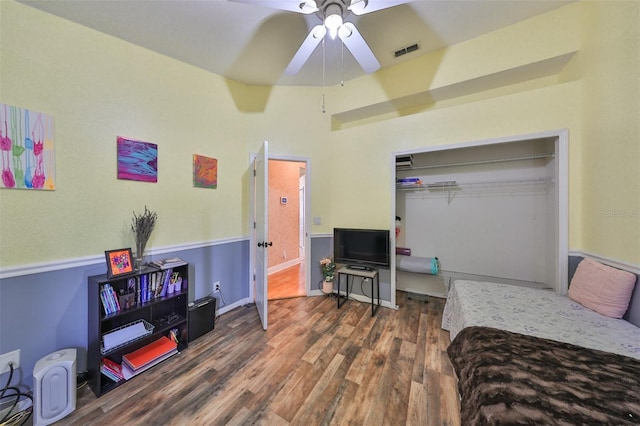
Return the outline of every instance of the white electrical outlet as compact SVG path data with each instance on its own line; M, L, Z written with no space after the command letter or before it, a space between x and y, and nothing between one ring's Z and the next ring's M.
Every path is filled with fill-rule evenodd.
M221 285L220 281L215 281L213 285L214 289L212 290L215 292L219 292L221 289Z
M12 362L14 370L18 368L20 364L20 349L1 355L0 356L0 374L6 373L10 371L9 363Z

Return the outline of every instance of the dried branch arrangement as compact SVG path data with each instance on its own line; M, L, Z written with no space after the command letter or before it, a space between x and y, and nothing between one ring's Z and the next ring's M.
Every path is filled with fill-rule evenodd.
M135 257L142 258L146 245L157 220L157 213L149 210L145 204L145 209L143 213L137 215L134 210L132 220L131 229L134 233L137 252Z

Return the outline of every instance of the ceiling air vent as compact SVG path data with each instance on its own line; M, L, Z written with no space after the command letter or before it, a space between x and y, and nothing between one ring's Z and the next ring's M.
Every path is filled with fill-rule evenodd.
M394 53L394 57L397 58L404 55L415 51L419 49L419 45L416 43L411 45L395 51Z

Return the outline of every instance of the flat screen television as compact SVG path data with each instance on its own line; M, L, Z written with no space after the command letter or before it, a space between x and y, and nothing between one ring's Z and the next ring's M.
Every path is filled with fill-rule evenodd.
M367 229L339 228L334 228L334 262L362 268L388 268L390 265L390 237L389 230Z

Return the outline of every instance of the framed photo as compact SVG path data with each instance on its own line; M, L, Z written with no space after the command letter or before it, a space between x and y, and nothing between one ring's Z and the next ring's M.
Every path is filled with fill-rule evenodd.
M123 248L121 249L105 251L105 254L107 266L107 273L109 278L115 277L132 273L134 272L132 252L131 248Z

